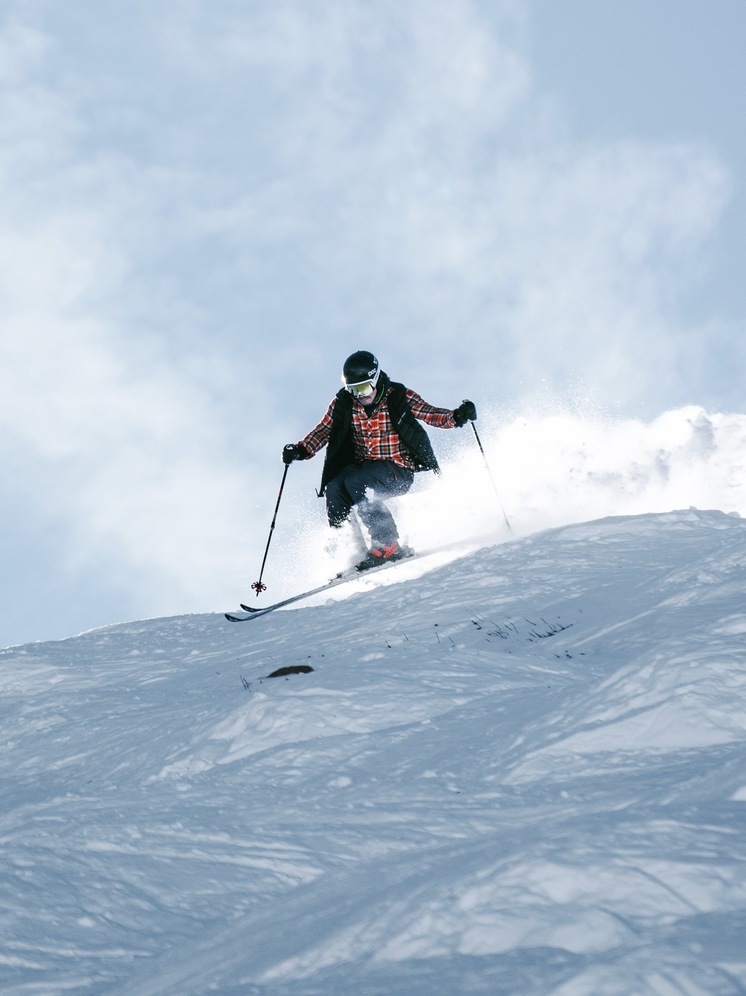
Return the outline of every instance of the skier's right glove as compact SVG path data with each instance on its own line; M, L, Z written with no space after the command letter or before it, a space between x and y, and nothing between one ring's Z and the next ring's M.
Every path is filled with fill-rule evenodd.
M464 400L460 406L453 411L453 417L456 425L460 427L465 425L467 421L474 421L477 417L476 406L472 401Z
M282 455L282 459L285 464L289 464L297 460L303 460L308 459L309 454L305 447L300 444L288 444L283 448Z

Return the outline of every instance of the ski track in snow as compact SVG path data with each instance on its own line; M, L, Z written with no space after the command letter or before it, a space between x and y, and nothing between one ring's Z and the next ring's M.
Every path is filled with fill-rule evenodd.
M409 564L361 594L337 589L329 600L235 625L212 613L113 626L62 641L0 651L3 722L1 843L0 990L5 994L409 994L413 993L732 994L746 992L746 678L746 523L736 516L693 510L598 520L476 550L445 565ZM276 667L308 663L313 673L267 680Z

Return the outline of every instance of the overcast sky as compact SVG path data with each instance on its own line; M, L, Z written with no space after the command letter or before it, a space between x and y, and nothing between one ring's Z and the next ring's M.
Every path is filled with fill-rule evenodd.
M682 405L743 412L746 140L744 136L746 5L742 0L152 0L0 0L0 409L2 609L0 644L70 635L95 625L159 613L218 609L230 591L243 598L263 549L281 472L279 449L313 427L338 387L342 360L356 348L373 349L387 371L441 406L472 397L486 416L528 411L539 395L597 407L620 419L648 420ZM321 468L319 460L301 484L310 495Z

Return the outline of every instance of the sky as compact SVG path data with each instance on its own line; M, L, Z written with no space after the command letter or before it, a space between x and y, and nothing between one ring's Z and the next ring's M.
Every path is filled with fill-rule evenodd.
M212 610L245 596L259 569L280 481L279 451L314 427L338 387L343 359L359 347L374 350L385 370L439 406L475 400L488 454L501 454L517 425L546 430L549 415L572 418L572 434L596 439L601 461L625 425L623 452L693 405L709 418L742 413L746 143L742 129L746 8L739 0L628 0L599 4L586 0L409 0L317 0L147 2L4 0L0 6L0 397L2 645L65 636L102 624L153 615ZM277 531L275 570L304 557L324 513L313 492L321 472L318 461L293 471ZM519 490L533 470L521 448L520 464L500 467L501 488ZM473 444L468 432L439 445L455 467ZM609 490L607 512L619 511L619 495ZM714 507L727 507L731 492L714 497ZM518 530L524 509L512 507Z
M746 521L720 512L683 510L574 524L462 554L409 561L334 589L332 596L238 624L215 612L123 623L69 639L0 650L0 692L3 704L0 988L5 996L204 996L454 996L609 996L613 994L741 996L746 988L745 709Z

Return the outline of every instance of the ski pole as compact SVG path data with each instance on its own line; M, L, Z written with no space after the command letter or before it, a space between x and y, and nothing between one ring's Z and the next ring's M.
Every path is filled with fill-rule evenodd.
M262 581L263 574L271 541L276 522L278 512L289 467L289 464L285 464L284 470L271 525L262 563L261 566L259 580L253 583L250 587L256 592L257 598L261 592L266 591L266 586Z
M512 532L512 528L510 524L501 501L499 493L482 445L480 438L473 420L472 419L471 425L478 445L484 459L485 465L489 475L501 510L506 524L510 532Z

